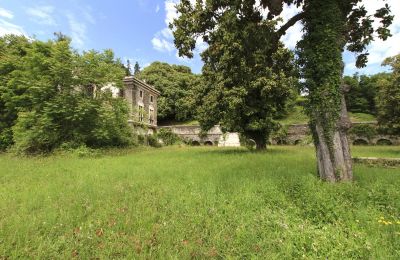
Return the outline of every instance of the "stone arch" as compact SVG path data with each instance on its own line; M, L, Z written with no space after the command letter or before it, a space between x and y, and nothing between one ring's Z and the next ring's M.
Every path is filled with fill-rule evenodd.
M300 145L302 142L302 140L300 139L298 139L294 141L294 145Z
M359 138L353 141L353 145L368 145L369 143L368 141L364 139Z
M206 146L213 146L213 143L210 141L205 141L204 144Z
M283 139L279 139L277 142L277 145L287 145L287 141Z
M193 140L192 142L191 140L191 145L194 146L200 146L200 142L195 140Z
M388 139L384 138L380 138L382 139L377 140L376 145L393 145L392 141Z

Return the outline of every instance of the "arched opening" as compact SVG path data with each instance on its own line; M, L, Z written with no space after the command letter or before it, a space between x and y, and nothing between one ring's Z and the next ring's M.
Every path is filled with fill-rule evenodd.
M354 139L353 145L357 145L355 146L360 145L368 145L368 142L366 140L362 139L356 139L355 141Z
M380 139L375 143L378 145L386 145L386 146L394 144L389 140L387 139Z
M207 141L203 143L205 144L203 145L207 146L211 146L214 144L210 141Z
M248 139L246 144L246 148L247 147L251 149L255 149L256 147L256 142L252 139Z
M294 143L294 145L300 145L302 141L303 140L298 139L300 140L296 140Z
M200 142L194 140L194 141L191 142L191 145L194 146L200 146Z

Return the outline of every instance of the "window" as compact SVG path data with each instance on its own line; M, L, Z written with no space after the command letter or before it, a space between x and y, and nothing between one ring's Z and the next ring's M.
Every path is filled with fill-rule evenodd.
M139 122L143 122L144 116L144 107L140 105L139 104L138 109Z
M153 96L151 94L150 99L150 103L153 103Z
M154 109L150 108L149 111L149 122L150 124L154 124Z
M140 89L139 94L140 98L143 98L143 91L141 90Z

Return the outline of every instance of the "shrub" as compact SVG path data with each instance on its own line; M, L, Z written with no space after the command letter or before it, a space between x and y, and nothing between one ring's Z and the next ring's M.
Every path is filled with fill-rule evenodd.
M156 135L148 135L147 138L147 142L149 146L158 148L162 146L158 139Z
M278 130L273 132L271 136L273 140L274 140L279 144L287 144L288 134L288 127L286 126L281 126Z
M69 145L75 147L83 145L93 148L109 146L126 146L132 143L131 131L127 123L128 108L123 100L115 99L108 96L100 97L97 99L88 99L75 94L65 96L59 95L45 104L43 108L30 112L20 113L16 124L13 128L16 153L29 154L47 153L63 145Z
M349 132L350 134L355 135L360 137L364 137L370 140L371 139L378 134L378 133L375 127L371 125L367 124L360 124L352 127Z
M171 131L171 129L163 128L162 128L158 130L157 135L158 138L161 139L164 145L172 145L177 144L182 142L181 138L176 134Z

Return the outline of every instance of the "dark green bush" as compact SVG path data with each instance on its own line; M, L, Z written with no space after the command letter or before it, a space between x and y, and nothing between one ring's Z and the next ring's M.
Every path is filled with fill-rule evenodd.
M147 142L149 146L158 148L162 146L158 139L156 135L148 135L147 138Z
M13 128L16 153L28 154L47 153L62 146L77 147L84 145L92 148L96 148L108 146L125 146L132 143L131 131L127 123L128 108L123 100L113 98L106 95L97 99L90 99L84 98L77 94L65 96L59 95L46 103L42 109L32 112L20 113L16 124Z
M376 127L372 125L366 124L360 124L352 127L349 132L350 134L355 135L359 137L364 137L368 139L371 139L378 134Z
M171 131L171 129L164 128L160 128L157 133L157 137L161 140L162 140L163 144L169 146L167 145L172 145L177 144L182 142L181 138L176 134Z

